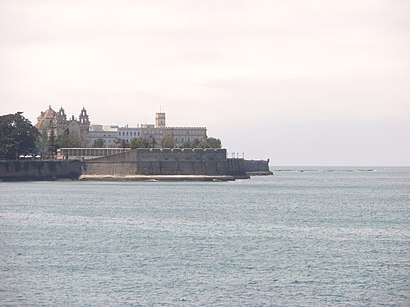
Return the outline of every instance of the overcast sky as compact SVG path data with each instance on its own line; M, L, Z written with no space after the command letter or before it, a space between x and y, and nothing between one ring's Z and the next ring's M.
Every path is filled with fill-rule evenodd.
M87 109L92 123L130 125L154 122L155 112L165 110L168 126L207 126L209 135L220 138L229 152L245 153L245 158L271 158L271 165L410 165L410 1L404 0L315 0L242 0L181 0L113 1L0 0L0 115L21 111L34 124L38 115L50 105L56 110L62 105L68 114L78 116L83 106Z

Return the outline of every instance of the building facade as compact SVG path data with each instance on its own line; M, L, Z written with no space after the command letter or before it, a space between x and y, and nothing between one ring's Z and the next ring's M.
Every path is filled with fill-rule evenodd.
M207 137L207 131L206 127L167 127L165 112L156 113L155 120L155 124L140 124L135 127L112 125L105 125L91 124L86 109L83 107L77 120L74 115L68 119L65 110L61 107L57 113L50 106L47 110L41 113L37 120L35 127L42 133L46 133L50 136L52 129L56 138L61 135L69 135L74 136L79 140L82 147L94 147L113 148L118 147L124 141L129 144L135 138L142 137L150 141L150 147L161 148L162 140L167 136L171 137L174 141L176 147L184 147L184 144L190 143L195 141L199 143Z
M156 113L155 124L141 124L136 127L130 127L127 125L123 127L113 126L91 125L89 135L89 146L93 146L95 140L99 139L103 140L104 147L117 147L119 142L123 140L129 143L131 142L133 138L143 137L150 141L154 148L160 148L163 138L168 135L173 138L176 147L183 147L184 143L191 142L195 140L199 142L203 141L207 136L207 131L206 127L166 127L166 122L165 113Z
M115 125L109 125L105 126L101 125L91 125L90 128L88 136L88 141L87 146L89 147L93 147L99 139L103 141L102 147L107 148L112 148L117 147L118 143L117 141L118 139L118 129L119 127Z
M78 139L81 145L85 146L88 142L88 135L90 127L90 122L89 117L85 108L83 107L77 120L73 114L71 118L67 118L65 111L61 106L58 112L54 111L50 105L47 110L41 113L37 118L37 122L35 126L42 134L45 133L50 136L53 130L56 138L62 135L69 135L73 136Z

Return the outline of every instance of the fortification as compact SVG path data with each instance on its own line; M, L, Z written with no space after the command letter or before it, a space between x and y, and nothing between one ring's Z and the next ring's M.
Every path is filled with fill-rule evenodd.
M268 164L269 160L226 159L226 149L136 149L87 160L12 160L0 161L0 181L15 180L43 180L66 179L78 179L82 174L85 179L112 179L129 180L132 176L136 180L158 179L165 180L224 180L245 179L252 175L271 175Z
M32 180L45 180L68 179L78 179L81 174L81 164L79 160L63 161L32 160L31 160L5 160L0 162L0 180L3 181Z
M198 176L228 176L232 175L239 176L246 176L245 172L235 171L235 175L229 171L234 169L228 166L226 155L226 149L192 149L136 149L121 153L94 159L87 160L85 163L85 170L84 175L120 176L141 175L175 175Z
M264 175L270 175L274 174L270 171L269 166L269 159L265 160L244 160L244 164L246 171L247 174L251 176L254 175L259 175L257 176Z

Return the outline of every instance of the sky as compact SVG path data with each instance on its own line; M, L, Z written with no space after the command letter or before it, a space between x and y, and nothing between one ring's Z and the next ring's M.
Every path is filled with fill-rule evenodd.
M0 0L0 115L21 111L35 125L37 116L50 105L57 111L62 105L67 114L78 116L82 107L87 108L92 124L114 124L134 126L141 123L154 123L156 112L165 111L168 126L206 126L209 136L220 138L227 150L249 159L269 159L272 166L290 165L375 166L410 165L410 17L410 1L404 0L234 0L108 0L61 1L57 0Z

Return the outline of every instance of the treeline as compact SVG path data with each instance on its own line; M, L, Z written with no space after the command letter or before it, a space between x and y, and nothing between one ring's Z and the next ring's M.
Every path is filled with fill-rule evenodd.
M208 137L202 140L196 139L192 141L187 141L178 146L177 145L173 137L167 134L161 141L158 145L156 141L152 136L148 137L140 136L141 137L132 138L129 143L127 140L119 139L116 142L117 147L122 148L129 148L133 149L140 148L153 148L158 147L157 145L162 148L174 148L178 147L183 148L221 148L222 146L221 140L213 137ZM105 147L105 143L103 139L99 138L93 142L93 148L101 148Z

